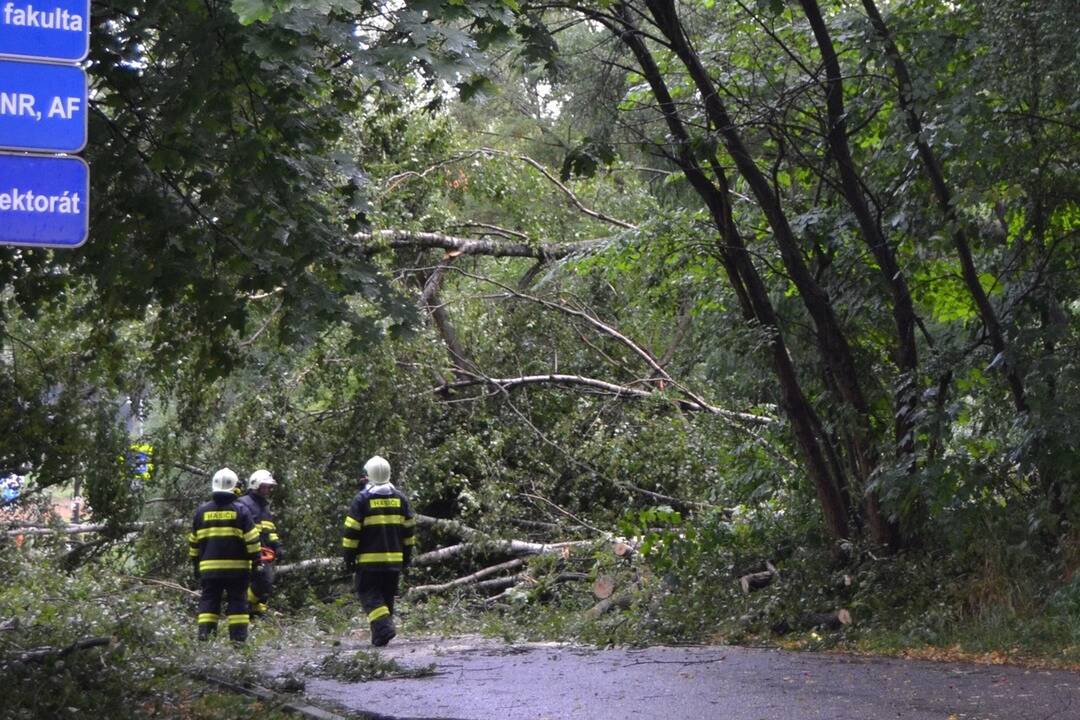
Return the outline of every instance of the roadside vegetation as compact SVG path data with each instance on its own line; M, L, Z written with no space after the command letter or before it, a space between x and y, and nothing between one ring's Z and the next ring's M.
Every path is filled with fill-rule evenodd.
M734 643L1070 666L1080 664L1080 159L1075 10L1070 0L876 3L759 2L413 3L117 0L93 6L90 241L76 252L0 247L0 482L15 478L0 513L0 661L2 717L242 717L256 704L206 680L253 683L270 659L303 647L314 672L361 678L399 670L334 642L364 637L338 558L341 522L365 459L380 453L420 514L418 554L401 602L402 634L465 633L598 644ZM270 468L280 481L272 503L285 548L272 612L243 649L194 643L194 599L183 529L219 467ZM55 512L53 493L82 498L77 528Z

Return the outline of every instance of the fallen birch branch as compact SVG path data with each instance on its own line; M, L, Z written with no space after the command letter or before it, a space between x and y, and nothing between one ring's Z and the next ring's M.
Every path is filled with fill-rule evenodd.
M478 582L475 587L482 590L503 589L496 595L487 598L483 601L489 605L510 595L517 586L525 582L536 582L536 579L526 573L520 573L513 576ZM574 581L580 581L588 579L587 573L567 572L558 574L555 578L555 582Z
M105 523L82 523L59 527L39 526L25 526L6 530L5 534L10 537L19 535L30 536L61 535L74 535L88 533L100 533L109 526ZM119 526L119 530L126 532L137 532L152 527L183 527L187 525L187 521L177 519L163 522L137 522Z
M123 578L134 581L163 587L187 594L194 597L200 597L199 592L185 587L177 583L159 579L142 577L130 575L122 575Z
M411 587L405 594L410 597L442 592L478 582L491 575L520 567L525 563L525 559L515 558L515 559L496 565L488 567L471 574L445 583Z
M420 567L434 565L469 552L479 552L517 556L526 556L568 552L569 548L594 546L601 540L586 540L543 543L492 538L488 535L459 521L432 517L418 514L414 517L418 526L443 531L461 538L467 542L451 545L414 556L412 565ZM342 560L338 558L316 558L276 567L278 575L314 569L342 567Z
M44 646L25 651L10 659L9 662L25 663L41 661L51 657L63 657L75 651L96 647L109 645L112 641L112 637L94 637L77 641L63 648Z

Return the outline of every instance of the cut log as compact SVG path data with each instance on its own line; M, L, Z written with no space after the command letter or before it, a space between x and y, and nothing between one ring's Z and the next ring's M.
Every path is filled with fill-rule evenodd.
M773 565L767 562L767 569L763 571L746 574L739 578L740 585L744 594L748 594L752 591L766 587L779 577L779 573Z
M592 586L592 591L595 597L601 600L609 598L614 592L615 586L615 577L608 575L603 575L596 578Z
M585 612L587 618L595 620L604 614L612 610L619 609L625 609L630 606L632 599L632 594L628 592L624 592L601 600Z
M818 628L829 630L837 630L854 622L850 612L842 608L832 612L822 613L805 613L789 623L786 619L772 626L773 632L781 635L794 630L808 630Z

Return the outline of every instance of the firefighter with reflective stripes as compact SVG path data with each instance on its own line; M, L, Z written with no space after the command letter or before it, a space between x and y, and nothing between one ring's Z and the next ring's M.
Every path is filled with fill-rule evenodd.
M259 530L247 509L238 503L234 490L238 483L237 474L228 468L222 468L211 478L212 500L200 506L195 513L191 532L188 537L190 556L195 574L201 584L201 595L198 608L198 635L200 640L206 640L216 633L221 606L222 592L227 596L226 611L230 639L236 642L245 642L249 623L247 592L251 567L260 564Z
M385 459L375 455L364 465L364 475L369 483L355 497L346 516L342 542L345 565L354 575L354 587L371 628L371 643L376 646L385 646L396 634L392 618L395 598L402 569L409 566L415 541L414 516L407 498L390 483L391 467Z
M247 493L238 497L237 504L246 506L260 532L261 556L262 563L251 575L247 598L250 605L251 616L255 617L265 613L274 582L274 563L283 557L283 550L274 520L268 506L270 496L277 484L276 480L268 470L260 469L251 474L248 480Z

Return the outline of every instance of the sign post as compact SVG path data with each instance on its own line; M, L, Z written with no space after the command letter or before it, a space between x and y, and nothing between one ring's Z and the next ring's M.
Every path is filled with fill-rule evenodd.
M0 153L0 245L72 248L81 246L89 235L89 171L84 159L67 154L82 152L87 142L88 88L86 73L78 64L88 55L89 44L90 0L0 0L0 150L9 151Z

